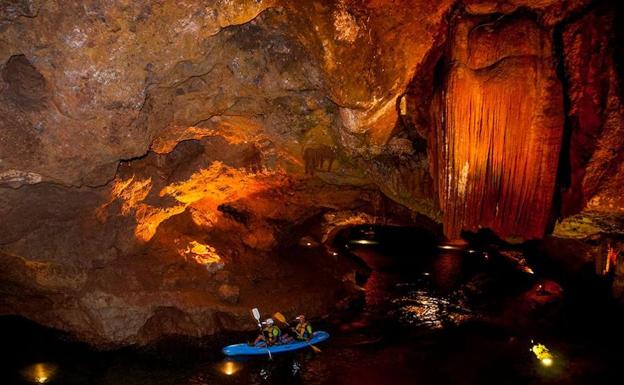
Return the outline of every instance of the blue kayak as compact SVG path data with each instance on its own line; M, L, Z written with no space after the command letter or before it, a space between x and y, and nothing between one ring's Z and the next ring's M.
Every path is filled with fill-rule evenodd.
M317 331L312 334L312 338L308 341L303 341L293 340L292 342L273 345L267 348L265 344L261 342L254 346L250 346L247 344L236 344L227 346L222 349L223 353L228 356L249 355L268 355L269 351L273 354L291 351L309 347L309 345L319 343L328 339L329 337L329 333L322 331Z

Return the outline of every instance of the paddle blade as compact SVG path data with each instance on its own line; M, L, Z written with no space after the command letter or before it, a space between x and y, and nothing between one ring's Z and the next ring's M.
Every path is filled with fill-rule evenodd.
M320 353L322 352L320 348L319 350L319 348L315 346L310 344L309 346L310 346L315 353Z
M281 313L280 312L276 312L273 316L273 318L277 319L279 322L283 323L287 323L286 320L285 316Z
M256 320L256 321L260 322L260 314L258 309L257 308L253 308L252 310L252 314L253 316Z

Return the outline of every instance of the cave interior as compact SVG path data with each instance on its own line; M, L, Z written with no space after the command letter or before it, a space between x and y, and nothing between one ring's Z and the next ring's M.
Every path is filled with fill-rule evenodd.
M624 13L609 0L197 0L123 1L0 0L0 328L7 353L22 352L3 364L9 383L85 383L67 374L104 359L110 367L98 384L123 383L116 355L135 362L156 351L161 359L163 341L200 353L197 357L217 364L219 374L168 372L164 376L182 383L222 382L237 373L244 383L289 383L278 364L270 370L255 363L221 362L219 346L256 330L249 309L260 308L264 317L280 311L290 317L302 314L344 338L330 339L328 354L305 358L293 373L301 383L356 383L410 383L412 362L420 370L422 383L543 383L609 383L623 354L606 354L624 341L620 323L624 318ZM450 350L459 361L475 353L451 340L501 352L494 366L441 359ZM380 363L390 374L379 378L364 366L382 356L409 356L399 363ZM357 367L340 360L340 352L370 345L376 353L348 352L364 362ZM381 325L401 324L399 335L409 342L393 345ZM73 366L56 363L68 351L88 358ZM504 347L492 342L492 330L506 330ZM352 374L351 380L338 380L331 365ZM580 329L589 330L573 344L568 337ZM444 374L432 371L426 363L451 368ZM420 350L428 343L435 346L428 355Z

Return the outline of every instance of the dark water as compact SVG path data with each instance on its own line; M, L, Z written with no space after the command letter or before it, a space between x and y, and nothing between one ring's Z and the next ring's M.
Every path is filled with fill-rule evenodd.
M516 305L523 296L541 278L522 271L482 250L459 250L440 249L433 238L415 229L361 228L350 229L337 237L338 247L361 258L373 269L365 285L365 300L359 307L333 315L328 319L316 322L316 327L331 332L332 338L319 346L321 353L315 353L310 349L274 357L233 360L222 358L219 346L249 339L246 335L226 335L214 340L198 342L172 341L146 351L95 352L21 319L8 317L0 318L3 357L1 366L0 384L187 384L388 384L622 384L624 380L617 372L624 361L621 319L609 305L596 300L595 293L582 285L600 286L588 281L573 285L560 300L541 307L528 309ZM544 343L554 354L554 365L546 367L529 351L533 341Z

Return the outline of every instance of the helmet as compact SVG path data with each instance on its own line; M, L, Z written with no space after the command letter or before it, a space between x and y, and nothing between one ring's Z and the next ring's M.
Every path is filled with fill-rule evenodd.
M271 318L269 318L264 322L268 325L273 325L274 323L273 319Z
M303 314L298 316L294 319L299 320L305 320L305 315L304 316Z

